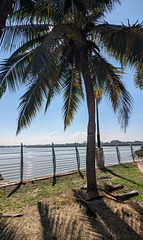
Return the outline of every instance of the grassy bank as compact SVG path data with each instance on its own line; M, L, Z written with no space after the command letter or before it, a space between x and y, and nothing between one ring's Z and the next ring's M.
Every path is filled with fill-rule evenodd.
M75 201L74 198L72 189L74 188L79 189L85 181L85 172L84 175L84 179L81 178L79 174L76 174L68 176L57 178L56 183L53 187L53 179L49 179L40 181L33 181L28 183L24 182L21 186L11 186L3 188L0 188L0 212L14 211L17 209L21 210L26 207L35 206L37 205L37 201L45 201L49 204L54 206L57 208L63 205L71 204ZM118 193L124 193L128 192L132 190L136 190L139 192L139 196L133 198L132 197L133 201L143 202L143 173L139 172L136 164L124 164L115 166L107 167L102 170L97 170L98 185L102 185L106 182L109 181L115 184L124 184L124 189L118 191Z

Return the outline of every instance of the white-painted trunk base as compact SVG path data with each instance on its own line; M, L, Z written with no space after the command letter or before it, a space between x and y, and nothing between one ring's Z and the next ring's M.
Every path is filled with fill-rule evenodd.
M103 168L104 167L105 159L104 155L103 148L96 148L96 164L98 168Z

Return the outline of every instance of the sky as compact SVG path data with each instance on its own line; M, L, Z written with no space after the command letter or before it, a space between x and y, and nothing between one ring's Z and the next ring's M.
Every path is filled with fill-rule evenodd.
M18 113L17 106L18 108L20 96L24 93L23 89L20 89L16 92L6 92L0 101L0 145L20 145L20 143L27 144L45 144L58 143L58 144L79 142L80 143L86 141L87 133L86 135L87 130L88 118L86 101L82 102L72 124L64 132L64 126L62 114L62 110L63 102L62 95L55 98L48 109L46 114L44 114L44 107L37 115L30 126L22 130L18 136L16 136ZM123 80L127 89L133 98L134 103L132 113L126 133L121 129L116 117L106 98L102 100L99 106L100 129L101 141L104 142L109 142L113 140L130 141L138 140L143 141L143 95L143 91L135 88L134 81L134 70L132 69L126 68ZM106 16L105 20L112 24L121 24L122 22L126 25L129 18L131 24L135 23L137 19L141 23L143 20L143 0L122 0L122 5L116 5L113 11ZM8 53L3 53L0 49L0 59L4 59L8 57ZM109 59L113 65L118 66L118 62L110 58Z

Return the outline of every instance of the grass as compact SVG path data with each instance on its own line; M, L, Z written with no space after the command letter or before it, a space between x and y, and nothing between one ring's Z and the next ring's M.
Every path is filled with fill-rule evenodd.
M56 183L53 187L52 185L53 179L49 179L40 181L24 182L20 187L16 189L16 185L3 188L0 188L0 212L16 211L16 209L23 209L24 207L28 207L37 205L37 201L45 201L54 206L57 207L68 204L72 204L74 202L74 198L73 193L71 189L74 188L79 189L85 181L80 176L77 172L73 175L66 176L57 178ZM143 174L138 171L136 164L123 164L121 165L107 167L102 170L97 170L98 185L103 185L105 182L110 181L114 184L124 184L124 189L118 191L118 193L123 193L128 192L132 190L137 190L140 195L135 197L131 200L141 202L143 198ZM85 179L85 172L84 177Z

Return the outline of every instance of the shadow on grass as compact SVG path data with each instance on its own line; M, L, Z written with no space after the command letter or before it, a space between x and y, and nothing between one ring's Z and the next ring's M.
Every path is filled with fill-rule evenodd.
M80 240L87 239L85 236L88 236L88 239L94 239L98 239L97 237L101 236L100 231L98 231L97 226L97 221L95 224L95 229L91 228L90 230L89 225L92 227L89 223L89 217L85 214L80 214L80 218L78 215L80 213L74 212L72 214L70 206L68 212L66 211L61 213L59 209L59 212L55 211L50 212L48 205L40 202L38 202L38 208L41 220L41 224L43 228L43 240L54 240L58 239L67 240L67 239ZM79 212L79 208L77 208L78 210ZM108 239L110 238L106 238L104 239Z
M101 169L100 170L105 173L107 172L119 178L121 178L125 180L130 182L139 186L141 186L143 185L139 184L136 182L128 178L126 178L120 175L105 167Z
M143 238L135 231L137 231L143 234L143 230L141 224L137 224L136 221L137 223L135 216L130 215L130 219L129 217L129 213L127 216L127 212L122 211L122 209L116 213L113 212L106 204L103 200L104 199L100 199L96 200L91 201L93 202L88 202L88 206L84 206L89 210L89 206L90 206L92 210L92 214L94 211L96 218L93 222L93 218L89 218L89 222L93 229L95 229L95 222L96 224L96 232L98 228L98 232L102 233L102 239L110 239L110 240L114 239L123 240L121 239L128 240L132 240L130 239L138 240L142 240ZM77 202L79 202L79 198L76 198Z
M85 205L79 208L77 206L73 208L69 206L63 207L59 209L50 209L48 204L38 202L37 206L40 218L40 223L42 224L37 225L37 228L40 227L40 233L41 231L40 239L45 240L56 240L60 239L65 240L70 239L74 240L97 239L111 240L115 239L120 240L132 240L130 239L138 240L142 240L143 238L138 234L134 231L140 232L143 231L142 226L138 223L136 225L137 219L131 215L127 217L127 212L123 212L121 208L119 213L114 213L106 203L101 199L99 200L95 200L87 203L91 206L93 212L92 216ZM39 235L35 232L33 237L33 230L31 233L30 230L33 226L31 221L31 228L25 228L25 232L23 232L23 221L20 222L20 224L14 224L12 219L8 219L0 218L0 240L26 240L39 239ZM75 200L79 203L78 199ZM42 233L41 230L41 225L42 227ZM74 212L71 211L74 209ZM111 205L112 208L112 202Z
M130 168L126 165L121 163L119 164L124 168Z
M136 202L132 202L132 200L129 204L131 208L132 208L141 215L143 216L143 207L139 204ZM142 224L143 226L143 223Z
M57 181L56 180L56 176L54 176L53 179L52 186L54 186L55 185Z
M43 234L42 232L43 238L41 239L46 240L50 239L52 240L56 239L53 233L53 227L54 219L51 219L50 215L49 217L49 206L46 204L39 202L38 201L37 205L40 217L41 223L43 230Z
M22 184L22 182L21 182L16 186L17 187L13 189L11 193L8 193L10 194L6 197L8 198L13 194L18 191Z
M84 177L83 173L79 170L79 174L82 179L84 179Z
M19 231L18 227L14 224L13 225L13 220L8 220L2 217L0 219L0 240L21 240L25 239L23 234L21 230L20 232L20 236L18 233L17 235L17 231Z

